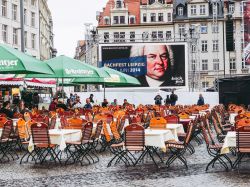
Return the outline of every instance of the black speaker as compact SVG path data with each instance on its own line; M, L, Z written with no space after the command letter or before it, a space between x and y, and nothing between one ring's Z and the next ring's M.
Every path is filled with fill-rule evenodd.
M226 23L226 50L229 51L234 51L234 40L233 25L233 20L227 20Z

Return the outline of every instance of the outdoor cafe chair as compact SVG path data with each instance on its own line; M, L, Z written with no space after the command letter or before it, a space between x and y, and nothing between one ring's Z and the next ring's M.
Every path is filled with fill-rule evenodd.
M1 116L0 119L0 128L4 128L3 127L6 122L7 121L8 121L7 117Z
M250 154L250 126L243 126L236 129L236 142L237 158L233 165L233 168L237 168L236 167L239 169L241 161L244 157Z
M94 134L91 135L91 139L93 140L93 144L92 144L94 149L95 149L96 152L96 149L100 141L100 138L103 127L103 121L101 120L97 123Z
M164 117L168 124L178 124L179 122L179 117L176 115L168 115Z
M207 130L204 124L202 124L201 127L203 136L206 143L207 150L209 155L213 157L211 161L207 164L206 168L206 172L209 168L209 166L210 166L214 167L214 163L215 165L216 161L220 161L217 163L219 163L228 171L229 168L226 162L228 162L232 168L232 163L229 157L225 154L221 154L221 150L223 146L223 144L221 143L217 143L212 139L209 136L207 132ZM225 160L222 159L224 158Z
M63 128L68 129L77 129L81 130L83 125L84 124L88 121L87 120L79 118L68 118L67 121L68 125Z
M188 127L187 134L183 142L179 141L172 141L174 140L166 141L165 143L167 148L169 149L171 154L166 163L167 167L171 167L169 166L177 159L179 159L185 166L188 169L186 157L185 159L184 155L187 149L189 143L190 143L193 130L194 125L192 120L191 122L190 120Z
M155 117L150 120L150 125L149 125L151 129L166 129L166 127L167 121L162 117Z
M17 158L19 158L18 157L17 153L12 149L14 148L13 141L11 138L11 134L13 131L13 124L12 120L7 120L9 121L6 121L3 127L2 134L0 140L0 162L4 162L5 161L5 157L9 162L10 160L10 156L14 161L14 157L12 153L14 153Z
M84 124L82 128L82 136L80 141L70 142L66 142L67 145L66 150L69 154L66 161L65 160L65 165L67 165L70 160L73 159L73 163L80 162L82 166L83 164L83 160L85 157L89 164L91 164L90 158L94 164L95 161L91 155L91 153L96 157L99 158L92 152L93 146L93 141L91 138L93 126L93 124L92 122L88 122ZM98 158L97 161L99 160Z
M38 122L31 124L32 139L34 147L34 151L36 156L35 159L36 164L38 159L40 162L40 164L44 163L44 162L49 155L55 163L59 162L60 165L61 163L61 162L58 156L60 152L56 153L56 146L55 144L51 144L50 139L48 125L44 123L36 123Z

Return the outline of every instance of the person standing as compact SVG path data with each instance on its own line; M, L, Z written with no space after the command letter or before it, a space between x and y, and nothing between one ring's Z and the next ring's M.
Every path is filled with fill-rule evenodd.
M178 100L178 97L174 92L173 90L170 96L171 106L174 106L175 105L177 100Z
M202 95L203 94L199 94L199 98L197 102L197 105L202 106L200 105L204 105L204 99Z
M163 99L159 93L158 92L154 99L155 100L155 104L158 105L162 105L162 101Z
M171 101L169 96L168 94L165 100L165 105L170 105L171 103Z
M94 102L94 98L93 100L94 95L92 94L91 93L89 98L91 103L93 104Z

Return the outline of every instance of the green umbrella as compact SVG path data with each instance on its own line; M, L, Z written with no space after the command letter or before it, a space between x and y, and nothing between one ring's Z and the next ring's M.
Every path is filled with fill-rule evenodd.
M104 86L104 99L105 97L105 86L125 86L140 85L140 82L135 78L126 74L115 70L107 67L101 67L103 68L99 68L109 75L109 77L90 78L77 78L73 79L72 83L85 84L103 84Z
M54 73L48 65L39 60L35 58L6 45L2 44L0 44L0 74L48 74L52 74Z
M92 78L101 77L108 77L108 75L103 71L98 68L85 63L69 57L62 55L57 57L56 57L49 60L45 61L48 65L54 71L54 75L40 75L34 74L26 75L26 78L69 78L88 77L94 77Z
M71 82L74 80L72 79L63 79L63 83L61 79L58 79L58 82L59 86L78 86L79 84Z

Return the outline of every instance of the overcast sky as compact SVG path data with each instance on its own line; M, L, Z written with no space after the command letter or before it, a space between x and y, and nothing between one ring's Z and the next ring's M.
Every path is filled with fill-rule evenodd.
M96 11L101 11L106 4L107 0L48 0L48 4L51 11L54 25L54 29L53 30L55 35L54 40L54 45L58 52L57 55L62 55L62 54L66 55L70 57L74 57L75 49L77 45L77 41L84 39L84 32L85 28L84 23L92 23L97 26L96 17Z

